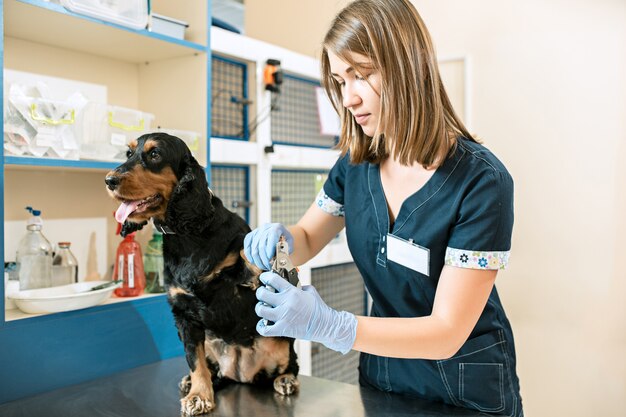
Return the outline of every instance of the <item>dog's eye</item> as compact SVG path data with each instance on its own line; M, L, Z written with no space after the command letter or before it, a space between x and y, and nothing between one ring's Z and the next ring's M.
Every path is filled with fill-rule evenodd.
M128 149L126 153L126 157L129 158L133 155L133 151L132 149Z
M149 156L152 160L158 160L160 157L161 156L159 151L158 149L154 149L150 151Z

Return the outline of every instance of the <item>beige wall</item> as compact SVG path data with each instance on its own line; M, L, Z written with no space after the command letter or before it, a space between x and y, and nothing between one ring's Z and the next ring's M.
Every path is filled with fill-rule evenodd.
M626 166L621 160L626 150L626 3L622 0L413 0L430 29L440 56L468 56L470 60L470 106L472 131L477 133L508 167L516 182L516 219L510 268L499 275L497 284L514 327L517 340L519 368L526 412L530 416L622 416L626 405L626 273L621 262L626 244ZM314 57L327 26L344 1L322 1L246 0L246 34Z
M317 0L313 1L281 0L245 0L245 34L250 37L262 40L301 53L318 58L320 50L319 46L328 27L335 13L348 3L348 0Z

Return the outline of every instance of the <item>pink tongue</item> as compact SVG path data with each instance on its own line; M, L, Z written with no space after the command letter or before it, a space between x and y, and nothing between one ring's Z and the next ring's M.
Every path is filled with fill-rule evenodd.
M125 202L120 205L115 214L115 217L118 223L124 223L127 218L138 208L139 201L131 201L129 202Z

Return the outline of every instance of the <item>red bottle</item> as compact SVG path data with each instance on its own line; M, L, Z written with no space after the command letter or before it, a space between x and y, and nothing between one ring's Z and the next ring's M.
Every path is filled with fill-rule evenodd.
M123 241L118 246L115 265L113 275L113 280L123 280L122 286L114 290L115 295L119 297L130 297L137 296L143 293L146 284L141 249L139 243L134 240L135 233L131 233L125 237Z

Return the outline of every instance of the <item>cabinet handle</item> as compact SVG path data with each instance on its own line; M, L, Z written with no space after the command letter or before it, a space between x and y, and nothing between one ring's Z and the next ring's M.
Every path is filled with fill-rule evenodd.
M108 122L111 127L115 127L126 131L140 131L144 130L144 119L141 119L138 126L129 126L119 122L114 122L113 119L113 113L109 111L108 116Z
M44 123L53 125L70 124L74 124L75 120L75 110L71 108L70 115L70 119L64 119L62 118L57 120L43 116L41 116L36 113L37 106L34 102L30 107L31 118L36 121L39 121Z

